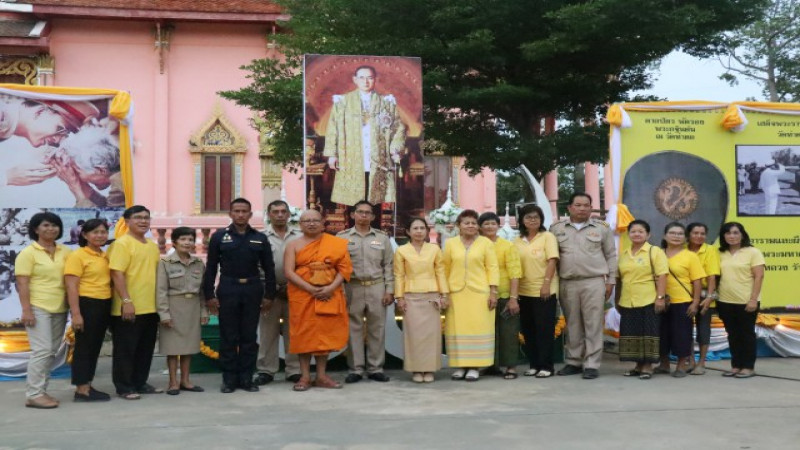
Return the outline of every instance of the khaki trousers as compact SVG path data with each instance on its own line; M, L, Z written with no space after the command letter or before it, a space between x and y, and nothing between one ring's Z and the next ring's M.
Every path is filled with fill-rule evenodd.
M604 312L605 294L605 277L595 277L582 279L560 280L560 295L559 299L565 316L567 326L565 362L570 365L585 368L598 369L601 363L603 347Z
M262 315L259 320L259 349L257 363L257 372L273 375L279 371L280 364L279 359L279 346L281 333L284 338L285 364L285 373L287 377L296 374L300 374L300 369L298 355L289 353L289 312L287 295L285 288L280 288L267 315Z
M355 283L348 283L345 287L347 299L349 316L349 345L346 353L349 372L363 375L364 371L370 374L382 372L385 360L385 335L386 307L382 302L385 289L383 282L369 286L365 286ZM367 351L365 359L365 343ZM366 343L365 340L365 327L366 329Z
M49 381L51 372L54 368L55 357L64 339L65 330L67 319L67 313L50 313L33 305L32 309L36 322L33 327L26 327L31 353L27 368L26 398L32 399L45 394Z

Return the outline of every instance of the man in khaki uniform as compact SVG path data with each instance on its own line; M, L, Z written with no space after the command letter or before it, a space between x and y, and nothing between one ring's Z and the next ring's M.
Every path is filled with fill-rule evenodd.
M617 263L617 255L612 231L606 223L590 217L592 199L587 193L577 192L570 197L568 209L570 218L553 224L549 229L557 238L560 252L559 277L561 282L559 299L567 322L566 366L558 371L558 375L571 375L583 372L583 379L597 379L603 351L604 304L609 297L613 288Z
M393 302L393 251L389 237L382 232L370 227L374 214L374 206L365 200L355 204L351 217L355 220L355 227L340 232L337 236L348 240L348 249L353 267L353 271L350 281L345 287L350 321L349 344L347 355L349 373L345 380L346 384L361 381L366 370L368 378L382 382L389 381L389 377L382 372L385 359L385 335L386 307ZM366 341L367 353L365 362L365 327L367 332Z
M300 377L300 369L298 355L289 353L289 329L287 287L287 281L285 277L283 267L284 250L287 243L303 235L299 230L288 226L290 215L288 204L282 200L275 200L268 205L267 210L270 222L264 231L270 243L274 262L277 287L276 297L266 314L261 315L259 323L259 336L260 340L257 364L257 375L253 381L258 385L265 385L273 381L275 373L279 371L279 350L280 334L284 335L285 365L286 381L297 382Z

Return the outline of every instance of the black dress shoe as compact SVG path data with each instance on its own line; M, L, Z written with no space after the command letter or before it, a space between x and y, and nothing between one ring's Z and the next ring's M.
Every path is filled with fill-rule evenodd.
M351 384L354 383L361 381L363 378L363 376L359 374L353 373L349 373L345 379L345 383Z
M274 376L270 374L266 373L258 373L254 380L253 381L256 385L261 386L271 383L274 379Z
M297 383L300 379L301 378L301 374L293 374L287 376L286 379L287 382Z
M582 373L582 369L580 367L567 364L569 365L566 365L558 371L557 372L558 375L562 376L579 374Z
M374 381L382 382L386 382L390 381L390 377L389 377L382 372L376 372L378 373L373 373L368 375L368 378Z
M599 374L598 370L597 369L589 368L585 368L583 372L582 378L585 379L594 379L598 378Z
M236 389L237 388L233 386L228 384L223 383L221 386L220 391L222 393L233 393Z
M241 389L247 392L257 392L259 391L259 387L255 384L251 382L247 383L241 383L240 386Z

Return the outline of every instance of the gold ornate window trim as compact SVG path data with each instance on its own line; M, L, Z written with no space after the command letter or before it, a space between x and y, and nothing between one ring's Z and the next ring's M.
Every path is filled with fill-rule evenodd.
M31 85L38 85L39 65L39 61L37 59L25 57L12 58L4 57L0 59L0 75L5 76L16 76L21 77L24 81L20 84Z
M191 137L189 141L189 151L192 155L194 183L193 214L198 215L204 214L217 216L220 212L203 212L204 196L203 155L233 155L233 187L232 198L241 197L242 188L243 160L247 149L245 140L241 133L234 127L224 112L220 103L217 103L214 108L210 117Z

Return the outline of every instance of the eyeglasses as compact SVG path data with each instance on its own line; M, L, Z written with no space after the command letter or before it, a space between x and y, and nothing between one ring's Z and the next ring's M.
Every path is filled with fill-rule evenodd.
M306 219L298 221L303 224L317 224L322 222L322 220L318 219Z
M533 216L527 216L523 217L523 221L541 221L541 218L537 215Z
M129 220L146 221L150 221L152 217L148 216L139 216L133 215L135 216L131 216Z
M373 214L373 212L371 211L361 210L357 210L353 213L363 216L368 216Z
M683 232L668 232L667 235L674 236L684 237L685 235L685 233Z

